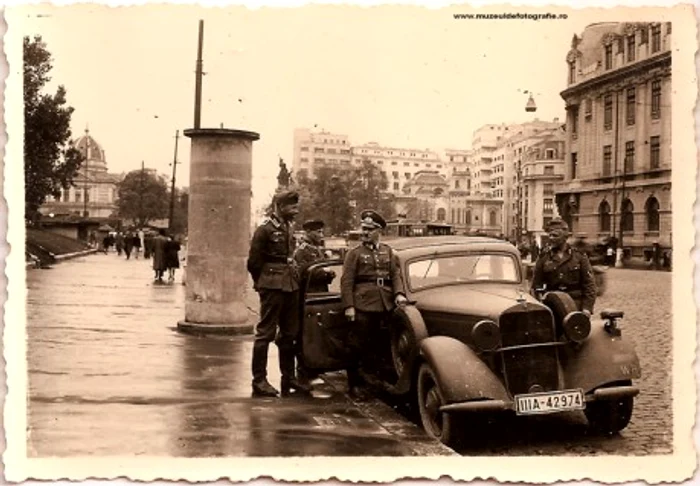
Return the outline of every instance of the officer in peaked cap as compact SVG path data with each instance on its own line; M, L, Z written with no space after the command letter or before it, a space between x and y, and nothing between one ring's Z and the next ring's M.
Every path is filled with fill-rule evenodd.
M570 295L575 302L579 310L591 316L596 298L596 286L592 268L586 253L569 245L566 241L570 234L568 224L559 218L555 218L549 222L546 228L549 238L549 247L542 251L535 265L531 287L532 294L543 289L547 291L563 291Z
M308 394L310 387L300 384L295 376L295 360L297 341L299 333L298 304L299 293L298 270L293 258L294 244L293 232L291 225L298 212L299 194L295 191L282 191L273 198L272 212L255 231L251 242L247 268L254 281L254 288L259 293L261 305L260 320L256 327L252 361L253 384L253 396L277 396L278 392L267 380L268 345L275 340L279 350L279 361L282 378L281 387L283 397L294 391Z
M381 324L388 321L396 305L406 304L405 289L398 259L389 246L379 242L380 232L386 225L384 218L374 210L366 210L361 213L360 222L362 233L362 243L349 251L346 256L341 279L341 295L346 318L355 324L351 326L348 347L353 357L353 365L347 370L349 394L352 398L360 400L367 398L359 371L360 367L368 365L371 358L381 355L385 350L376 350L372 344L383 341L375 338L381 331Z

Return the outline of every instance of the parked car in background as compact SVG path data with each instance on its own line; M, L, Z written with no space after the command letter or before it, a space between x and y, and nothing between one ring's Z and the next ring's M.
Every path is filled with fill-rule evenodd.
M577 310L572 300L562 292L550 292L540 301L528 293L518 250L506 241L483 237L434 236L391 240L392 251L398 257L406 283L408 300L413 304L398 308L382 329L377 330L372 343L375 360L365 372L368 380L392 394L406 396L417 402L422 423L427 433L447 444L452 444L467 430L460 425L486 413L509 412L524 416L583 411L592 429L608 434L616 433L627 426L632 416L634 398L640 390L632 384L641 374L639 361L633 346L622 337L618 322L623 312L605 311L592 320ZM341 260L318 263L315 267L330 267L337 275L328 292L309 293L303 284L300 311L303 322L302 348L305 365L320 372L344 369L349 359L345 345L351 324L345 319L340 296Z

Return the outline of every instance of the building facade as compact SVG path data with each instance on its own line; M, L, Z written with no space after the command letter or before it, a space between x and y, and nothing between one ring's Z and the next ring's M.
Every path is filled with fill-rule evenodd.
M429 150L423 150L382 146L375 142L365 144L352 147L352 159L354 166L359 167L364 160L369 160L386 175L388 182L388 192L396 196L404 195L404 188L419 172L426 171L436 172L446 178L449 171L446 165L437 153Z
M525 235L530 242L535 241L542 247L542 237L546 232L544 228L554 218L559 216L555 201L555 185L561 182L564 178L565 132L561 127L543 133L531 139L531 144L523 154L519 174L519 191L522 196L520 201L516 224L516 230L521 235Z
M116 212L117 185L120 180L118 175L108 173L105 152L97 141L86 130L84 135L74 141L74 145L83 155L85 159L73 182L73 186L67 189L62 189L61 194L58 198L48 197L46 203L38 210L44 215L52 215L56 216L75 215L94 218L109 218Z
M351 169L351 146L347 135L330 133L326 131L315 131L305 128L299 128L294 131L294 149L292 168L294 177L306 176L313 177L315 168L326 166L335 167L341 169Z
M424 170L416 173L412 179L405 183L402 194L395 198L396 209L398 214L402 214L406 218L414 220L448 222L449 199L449 184L447 178L435 170Z
M563 181L556 190L558 207L563 218L569 222L574 233L582 233L593 239L610 239L629 256L648 257L655 242L666 250L672 246L671 205L671 23L602 23L589 25L580 36L574 35L567 58L568 86L561 94L567 108L567 151Z
M468 231L471 224L471 216L468 198L471 194L471 186L470 163L472 156L472 152L468 150L457 150L449 149L445 151L446 162L448 166L448 222L453 225L454 229L457 233L463 233Z

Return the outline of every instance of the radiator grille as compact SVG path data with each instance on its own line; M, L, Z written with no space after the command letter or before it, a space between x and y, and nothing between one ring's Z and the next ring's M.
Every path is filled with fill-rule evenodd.
M558 374L557 351L555 347L544 346L506 351L502 354L505 375L510 393L514 395L528 393L533 385L539 385L544 392L558 389ZM549 343L556 340L554 326L550 312L546 309L519 306L502 314L499 323L503 347Z

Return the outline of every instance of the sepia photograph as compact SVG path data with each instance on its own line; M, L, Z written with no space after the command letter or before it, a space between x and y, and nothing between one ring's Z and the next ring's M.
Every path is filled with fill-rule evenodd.
M697 89L695 13L691 5L608 9L501 5L379 5L219 6L160 4L116 7L103 4L6 6L5 158L4 191L9 219L4 344L8 390L5 405L5 474L11 481L126 477L131 480L237 480L390 482L403 479L527 481L686 481L694 474L696 309L693 294L693 211L697 166L694 119Z

